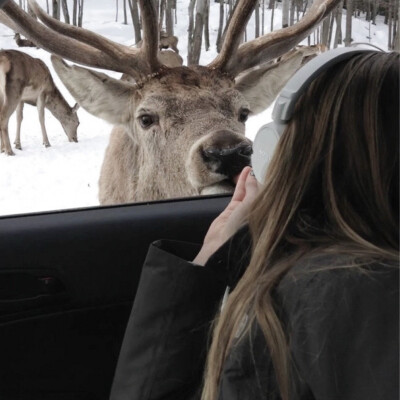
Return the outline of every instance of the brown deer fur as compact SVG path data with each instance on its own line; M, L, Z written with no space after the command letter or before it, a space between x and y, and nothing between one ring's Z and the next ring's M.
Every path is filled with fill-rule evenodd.
M0 53L0 119L1 141L1 151L10 155L14 155L10 143L8 129L8 121L13 112L17 109L17 130L15 144L17 149L21 149L20 132L22 117L23 105L26 103L37 106L42 133L43 143L46 147L50 146L44 122L44 107L48 108L55 117L60 121L69 140L77 143L77 129L79 122L76 112L77 106L71 108L63 97L54 83L49 70L43 61L16 50L2 50Z

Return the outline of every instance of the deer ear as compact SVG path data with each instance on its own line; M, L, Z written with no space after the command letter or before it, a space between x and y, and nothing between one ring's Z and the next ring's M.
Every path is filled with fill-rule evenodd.
M131 104L134 87L130 83L112 78L105 74L77 66L69 66L60 58L52 55L51 59L53 66L63 83L75 99L77 103L90 113L104 120L113 124L124 124L128 122L130 118Z
M320 49L316 47L300 47L288 53L277 62L271 62L264 65L259 68L245 71L236 78L235 88L242 93L250 105L250 108L253 114L257 114L263 111L271 105L293 74L306 62L317 54Z

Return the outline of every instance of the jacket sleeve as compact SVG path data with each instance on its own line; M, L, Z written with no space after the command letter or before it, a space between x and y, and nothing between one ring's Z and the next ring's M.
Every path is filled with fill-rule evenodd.
M398 398L399 392L399 298L398 288L399 276L397 267L380 266L371 268L341 268L313 273L307 270L301 277L297 276L285 289L290 345L294 362L303 386L307 386L306 392L311 391L314 399L335 400L393 400Z
M150 248L144 265L138 289L122 346L111 393L111 400L155 400L162 399L187 400L195 397L201 385L207 346L207 340L211 324L224 293L226 285L224 274L220 274L216 268L200 267L185 260L192 260L199 250L199 246L186 243L161 241L153 243Z

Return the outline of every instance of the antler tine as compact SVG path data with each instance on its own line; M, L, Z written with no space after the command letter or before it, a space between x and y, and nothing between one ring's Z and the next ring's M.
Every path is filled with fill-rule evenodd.
M35 14L46 26L59 33L87 44L98 49L111 56L115 57L116 55L120 56L127 53L127 47L119 44L88 30L78 27L63 23L54 18L52 18L37 4L36 0L28 0L30 6Z
M16 27L18 32L31 40L40 47L49 52L69 60L75 62L92 67L105 69L129 74L130 76L137 77L142 73L149 73L148 68L141 55L139 49L130 49L130 56L127 61L127 56L122 60L122 56L118 58L115 51L111 54L111 46L108 47L109 53L78 40L59 33L38 22L14 3L14 1L10 1L3 7L3 11ZM107 43L114 43L110 41Z
M310 34L318 23L330 13L340 0L315 0L313 4L309 10L301 20L292 26L272 32L246 43L239 47L237 52L231 55L219 69L234 76L247 69L269 61L287 52Z
M220 52L213 62L208 65L209 68L224 70L224 69L230 58L238 50L243 32L256 5L257 0L245 0L236 3L229 25L227 29L225 38Z
M6 26L10 29L14 31L16 34L19 30L19 29L17 25L1 10L0 11L0 23Z
M144 59L146 60L151 71L152 72L156 72L160 70L163 66L158 59L158 49L159 35L158 18L158 14L156 9L154 0L139 0L139 3L141 12L142 20L143 38L142 45L140 49L143 54Z

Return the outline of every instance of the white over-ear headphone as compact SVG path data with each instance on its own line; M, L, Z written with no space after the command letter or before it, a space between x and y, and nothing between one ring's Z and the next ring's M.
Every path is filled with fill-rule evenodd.
M292 117L297 100L303 93L312 81L318 77L323 72L334 65L342 61L350 58L357 54L371 50L372 49L363 48L345 47L347 48L338 48L321 54L311 60L295 73L285 86L276 100L272 115L273 122L262 126L258 132L253 143L252 165L253 171L258 182L263 183L268 165L280 137L284 131L288 123Z

